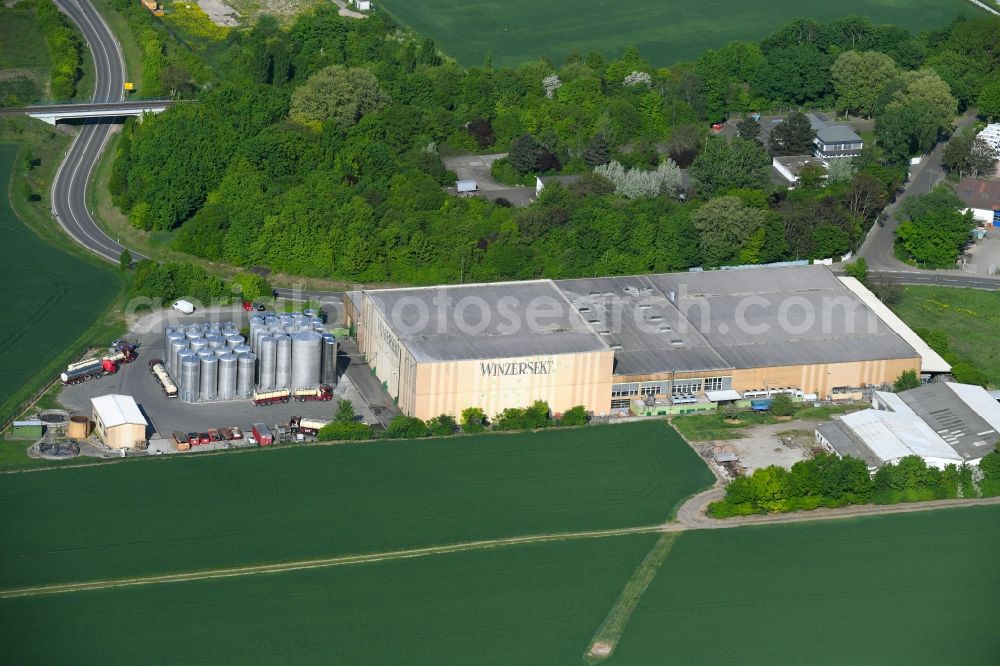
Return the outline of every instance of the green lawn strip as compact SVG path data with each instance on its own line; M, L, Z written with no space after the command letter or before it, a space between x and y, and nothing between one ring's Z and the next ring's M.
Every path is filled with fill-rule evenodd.
M672 419L673 426L689 441L696 442L718 440L740 439L747 436L746 429L756 425L767 425L784 422L766 412L741 411L738 423L727 423L725 415L720 411L706 413L678 416ZM793 418L797 420L826 420L835 415L866 408L868 404L834 405L815 407L800 404Z
M0 640L11 663L168 663L519 664L579 664L581 650L657 537L651 534L531 545L277 574L0 600ZM98 617L101 631L93 630Z
M0 486L0 499L7 517L0 533L0 589L368 553L516 536L648 526L667 520L686 497L713 484L712 472L666 423L659 421L542 432L266 450L219 456L166 456L158 459L7 476Z
M1000 572L995 565L995 554L1000 547L1000 505L837 521L684 532L633 615L610 664L688 663L799 664L995 664L1000 650L1000 634L996 630L996 600L1000 594Z
M1000 348L996 343L996 336L1000 321L1000 292L972 289L931 286L908 286L904 288L902 301L892 308L911 328L924 328L947 335L950 350L986 373L994 386L1000 386Z
M655 66L664 66L683 60L695 60L706 48L715 48L733 40L755 40L764 37L797 16L825 22L854 14L869 16L875 24L892 23L914 31L941 27L960 14L980 16L987 14L965 0L849 0L839 3L787 0L765 3L743 3L727 0L708 5L677 0L639 0L625 4L610 5L602 0L559 0L542 4L525 0L456 3L449 0L385 0L378 5L402 23L434 39L442 49L466 66L481 66L489 53L495 65L511 65L547 57L558 64L574 49L584 54L594 50L616 59L631 45L637 46L641 54Z

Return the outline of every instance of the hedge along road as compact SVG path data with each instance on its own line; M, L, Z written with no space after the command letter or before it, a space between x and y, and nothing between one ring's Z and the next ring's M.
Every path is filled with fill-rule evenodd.
M120 277L114 269L99 266L62 251L46 242L25 226L11 209L8 193L18 197L6 187L0 205L0 234L4 241L4 260L0 265L0 298L3 314L0 318L0 417L6 419L16 408L18 390L53 359L74 343L114 299L120 284ZM0 182L10 184L18 146L0 144Z

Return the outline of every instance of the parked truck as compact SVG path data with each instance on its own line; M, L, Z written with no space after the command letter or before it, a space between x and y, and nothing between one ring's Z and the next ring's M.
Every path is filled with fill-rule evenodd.
M330 401L333 397L333 390L331 386L327 385L321 385L317 387L300 388L293 391L291 397L301 402L312 401Z
M270 429L264 423L254 423L252 427L252 431L254 438L259 446L268 446L273 444L274 439Z
M292 416L289 423L290 430L294 434L298 434L316 436L322 428L328 424L328 421L316 419L306 418L299 416Z
M150 371L161 387L166 397L171 398L176 398L178 394L177 386L169 376L161 359L154 359L149 362Z
M60 376L60 380L63 385L79 384L89 379L97 378L116 373L120 365L132 362L136 357L135 345L121 340L116 340L105 355L98 357L93 357L68 365L66 370Z

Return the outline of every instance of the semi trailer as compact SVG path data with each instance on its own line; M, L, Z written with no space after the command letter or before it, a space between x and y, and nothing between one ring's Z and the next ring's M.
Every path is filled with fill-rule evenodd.
M158 359L150 360L149 366L150 371L161 387L165 396L169 398L176 398L178 394L178 390L176 385L166 371L162 360Z
M68 365L66 370L60 376L60 380L63 385L78 384L89 379L97 378L116 373L120 365L130 363L136 358L135 345L117 339L109 349L106 355L99 357L93 357Z
M300 388L293 391L286 388L263 391L259 390L254 390L251 397L253 404L259 406L271 405L279 402L286 403L290 400L296 400L301 402L312 401L330 401L333 397L333 388L328 385L321 385L317 387Z

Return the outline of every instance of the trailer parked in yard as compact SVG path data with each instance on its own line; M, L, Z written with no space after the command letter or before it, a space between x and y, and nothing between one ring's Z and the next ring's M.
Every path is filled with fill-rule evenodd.
M274 438L269 428L264 423L254 423L252 427L252 431L254 438L259 446L268 446L273 444Z
M281 403L288 403L291 392L287 389L279 389L263 391L255 389L252 394L251 399L253 404L257 406L265 406L281 402Z
M299 388L292 392L292 398L301 402L312 401L328 401L332 400L333 394L333 388L328 385L321 385L316 387Z
M178 390L176 385L166 371L162 359L154 359L149 362L150 371L161 387L166 397L171 398L176 398L178 394Z
M305 435L316 436L322 428L328 424L328 421L316 419L306 418L299 416L292 416L289 423L290 430L294 434L301 434Z
M60 380L63 385L79 384L89 379L102 377L107 375L114 374L118 371L120 364L130 363L137 357L135 345L117 339L109 349L107 354L99 357L93 357L68 365L66 370L60 376Z
M188 437L185 433L178 431L174 431L172 434L172 439L177 450L180 451L186 451L190 449L191 445Z

